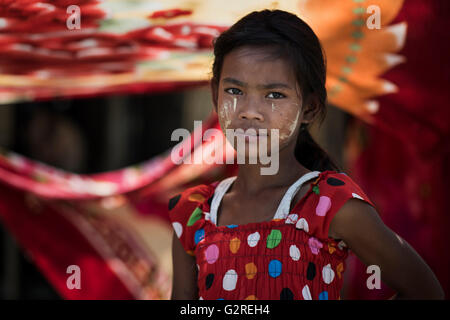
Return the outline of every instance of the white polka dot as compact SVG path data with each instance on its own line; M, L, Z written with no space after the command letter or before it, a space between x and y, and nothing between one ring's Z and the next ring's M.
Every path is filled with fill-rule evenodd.
M204 300L203 297L202 298L200 295L199 300Z
M342 240L338 243L338 247L341 251L342 250L346 247L347 247L347 244Z
M309 287L308 285L305 285L302 290L302 295L304 299L305 300L312 300L312 299Z
M258 243L259 239L260 241L260 236L259 232L255 232L255 233L250 234L247 239L247 242L250 247L255 247Z
M323 280L326 284L330 284L334 279L335 275L334 271L332 269L330 264L327 264L322 270L322 276Z
M294 261L298 261L300 258L300 252L299 248L295 245L291 245L289 251L290 256Z
M173 222L172 225L178 238L180 238L182 234L183 230L183 228L181 224L177 222Z
M355 193L352 193L353 198L357 198L358 199L364 200L361 196Z
M304 232L309 232L309 226L307 222L304 218L302 218L297 221L296 228L299 229L306 231Z
M235 289L236 287L238 276L236 271L232 269L231 269L227 271L223 279L223 289L227 291L231 291Z
M286 224L294 224L296 223L298 219L298 215L296 214L290 214L286 219Z

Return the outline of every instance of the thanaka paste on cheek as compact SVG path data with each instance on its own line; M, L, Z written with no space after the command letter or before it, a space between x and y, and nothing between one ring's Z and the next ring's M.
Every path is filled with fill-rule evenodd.
M288 133L280 133L280 140L286 140L290 138L293 134L294 133L297 126L298 121L300 113L300 112L298 109L297 112L296 116L294 120L288 120L292 123L288 126Z
M229 109L231 105L232 104L228 101L225 101L222 105L221 109L219 110L219 114L221 118L224 122L224 129L226 130L229 126L231 123L230 117L229 114Z

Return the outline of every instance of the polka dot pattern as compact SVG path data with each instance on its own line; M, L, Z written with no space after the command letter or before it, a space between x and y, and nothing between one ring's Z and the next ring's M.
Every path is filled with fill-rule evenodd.
M195 224L195 222L196 222L201 219L203 212L198 206L192 213L187 223L187 226L191 226Z
M213 273L211 273L207 275L205 281L205 287L207 290L210 289L214 281L214 277L215 277Z
M217 245L213 244L206 249L204 253L205 257L205 260L208 262L206 263L212 264L216 262L219 256L219 249Z
M183 230L183 229L182 225L178 222L173 222L172 225L177 236L179 238L181 237Z
M327 184L331 186L341 186L345 185L345 182L339 179L331 177L327 179Z
M273 229L275 230L270 231L272 232L268 235L267 240L267 248L272 249L276 247L280 244L282 236L280 230Z
M197 244L204 239L205 233L204 229L200 229L195 232L194 240L195 244Z
M316 215L321 216L321 217L325 216L330 209L331 207L331 201L329 197L325 196L320 196L319 202L316 208L316 212L315 210Z
M327 264L322 270L322 275L323 281L327 284L329 284L334 280L335 274L330 264Z
M234 254L236 254L238 251L240 247L240 242L241 242L239 238L236 237L234 238L230 241L230 251Z
M302 295L304 300L312 300L312 298L310 290L308 285L305 285L302 290Z
M299 260L301 255L300 250L296 245L291 245L289 248L289 254L292 259L292 260L297 261Z
M260 233L258 232L254 232L248 236L247 241L249 247L256 247L260 239Z
M275 260L271 260L269 263L268 269L270 277L275 278L280 276L282 271L282 264L279 260L273 259Z
M175 206L176 206L179 201L181 197L181 194L179 194L171 198L170 199L168 204L168 208L170 212Z
M257 268L255 264L251 262L246 264L245 267L246 278L250 280L252 279L256 276L257 272Z
M223 279L223 289L227 291L231 291L236 289L237 279L238 281L238 276L237 272L233 269L231 269L227 271Z
M292 291L288 288L283 288L280 294L280 300L294 300L294 295Z
M239 225L233 224L217 227L212 219L213 215L211 208L214 192L208 193L203 186L201 192L193 191L188 194L184 193L169 200L170 214L174 231L187 252L195 257L198 274L199 297L206 299L273 299L292 300L296 299L315 300L338 299L343 280L344 262L348 254L348 250L344 242L339 242L329 238L326 228L333 216L348 199L360 198L364 201L370 202L360 188L356 187L348 176L326 172L313 181L312 189L318 192L308 192L300 205L291 206L292 210L282 218L264 222Z
M310 281L314 280L314 279L316 275L316 267L314 263L313 262L309 262L307 270L307 274L306 276L307 280L311 280Z

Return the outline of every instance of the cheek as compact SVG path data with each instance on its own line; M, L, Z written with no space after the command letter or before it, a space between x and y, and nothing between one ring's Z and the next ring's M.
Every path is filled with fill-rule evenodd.
M279 128L279 135L280 143L287 141L293 136L298 125L300 118L300 111L296 104L292 105L295 107L288 111L280 111L288 108L283 108L275 103L272 103L272 112L273 114L277 113L275 119L275 128Z
M235 96L232 100L228 99L224 99L220 104L219 102L218 113L219 122L224 130L225 130L230 126L233 115L236 111L237 103L237 99Z

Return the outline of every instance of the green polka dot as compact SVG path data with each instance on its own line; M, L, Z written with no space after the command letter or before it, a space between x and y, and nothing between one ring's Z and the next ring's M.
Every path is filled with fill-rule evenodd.
M365 1L366 0L353 0L353 2L357 3L361 3Z
M316 184L312 189L315 194L319 195L320 191L318 186Z
M190 217L187 223L187 226L191 226L196 222L202 217L203 212L198 206L193 212Z
M337 79L340 81L345 83L349 81L348 80L345 76L341 76Z
M281 241L282 236L280 230L273 229L267 238L267 248L272 249L278 246Z

